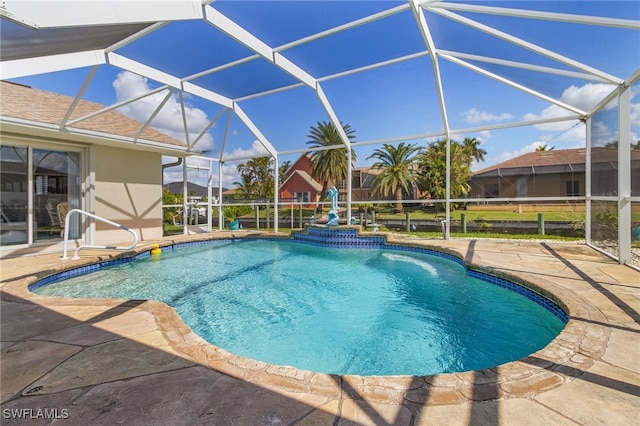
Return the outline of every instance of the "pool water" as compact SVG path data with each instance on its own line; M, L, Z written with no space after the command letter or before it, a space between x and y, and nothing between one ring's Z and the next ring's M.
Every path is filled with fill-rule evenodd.
M244 240L165 250L159 258L147 258L101 269L96 272L36 288L35 293L85 298L96 297L160 300L175 308L187 325L208 342L239 355L275 364L326 373L368 375L422 375L473 370L494 366L526 356L544 347L561 331L565 324L548 310L517 293L466 275L464 267L452 261L426 254L382 249L343 249L319 247L287 241Z

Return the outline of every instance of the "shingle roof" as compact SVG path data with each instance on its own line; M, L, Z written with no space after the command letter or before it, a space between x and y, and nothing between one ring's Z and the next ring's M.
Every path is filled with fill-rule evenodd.
M574 149L556 150L530 152L507 160L482 169L475 172L474 175L479 175L499 169L549 166L573 164L585 164L585 148Z
M27 86L3 81L0 86L0 116L47 124L60 125L73 101L71 97L31 88ZM142 127L141 123L118 112L111 110L75 124L71 127L107 135L114 135L129 138L134 138ZM143 132L139 139L187 147L184 143L152 128L148 127ZM72 120L105 108L103 105L93 102L80 100L76 106L70 118Z
M586 148L578 148L572 149L541 151L530 152L493 165L477 171L473 173L473 177L490 176L500 172L501 175L514 174L521 174L525 169L529 169L533 173L549 172L547 173L578 171L583 172L586 158ZM618 152L617 148L595 147L592 150L592 163L615 163L618 159ZM640 159L640 151L631 151L631 157L635 160Z
M285 181L281 186L282 186L295 175L297 175L317 192L322 190L322 184L313 179L313 177L309 175L306 171L300 170L295 170Z

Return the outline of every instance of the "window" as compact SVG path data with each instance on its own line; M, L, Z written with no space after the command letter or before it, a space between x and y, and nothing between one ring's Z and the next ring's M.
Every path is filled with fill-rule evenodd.
M571 180L566 182L566 195L569 196L578 196L579 194L579 181L573 180Z
M308 192L294 192L294 197L298 202L309 203L310 201L310 192L306 191Z
M485 194L485 198L495 198L499 197L499 185L494 183L488 183L484 185Z

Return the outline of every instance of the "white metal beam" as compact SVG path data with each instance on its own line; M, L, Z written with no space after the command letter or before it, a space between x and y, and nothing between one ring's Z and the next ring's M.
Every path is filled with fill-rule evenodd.
M75 119L63 124L66 126L64 127L70 126L81 121L94 117L101 114L118 108L143 98L162 91L169 88L166 86L162 86L147 92L139 95L130 99L125 100L86 115Z
M182 90L178 91L178 92L180 103L180 107L183 124L183 128L185 137L185 141L190 151L191 149L192 151L193 147L191 143L189 135L188 124L186 116L186 109L185 111L183 92Z
M117 67L151 79L162 83L177 89L182 89L181 80L177 77L136 61L112 52L107 54L107 59L110 64Z
M83 95L98 69L97 65L92 67L92 68L79 91L68 109L60 124L60 130L62 131L68 119L69 119Z
M278 52L286 50L301 45L348 30L397 14L407 10L410 6L403 4L398 6L347 23L294 41L277 47L274 50Z
M151 123L159 113L166 103L171 97L175 91L175 89L171 89L164 98L158 106L153 112L137 133L134 138L134 142L137 141L145 130L145 129L149 127Z
M539 46L486 25L441 8L435 7L428 7L429 11L446 17L452 20L506 41L513 44L572 67L594 75L615 84L619 84L623 81L621 79L599 70Z
M233 101L229 98L189 82L184 82L182 85L184 91L215 103L228 108L233 108Z
M239 25L211 6L204 6L205 15L204 17L205 21L247 47L264 57L273 61L273 51L271 47Z
M587 113L577 108L538 92L525 86L519 84L467 62L451 56L445 55L438 55L441 57L459 65L496 80L522 91L559 106L582 116L586 116Z
M233 104L233 110L241 121L245 124L272 157L277 157L277 152L275 149L267 139L239 105L236 103ZM230 161L225 159L224 161Z
M444 9L505 16L554 21L577 24L612 27L630 29L640 29L640 21L584 15L571 14L507 8L447 2L440 2L427 5L430 8L442 8Z
M134 34L121 40L105 49L106 53L112 52L129 44L157 30L167 25L170 22L159 22L154 24L153 24Z
M232 109L229 109L225 126L220 152L219 162L222 166L223 161L223 157L225 150L228 134L230 126L230 122L232 117Z
M610 81L603 79L596 75L555 68L534 65L527 63L518 62L507 60L458 52L443 50L439 50L437 54L452 56L460 59L464 59L516 68L568 77L601 82L611 84Z
M209 6L205 6L205 20L213 26L260 55L281 69L294 77L300 81L315 89L316 84L316 80L305 71L279 53L274 51L271 47L217 10Z
M502 129L530 126L560 122L571 121L576 121L582 119L582 115L578 114L572 114L572 115L534 120L530 120L506 123L500 123L469 128L451 129L451 134L462 134L473 133L482 131Z
M10 14L20 16L39 28L73 27L97 25L120 25L125 24L198 19L202 17L201 0L180 0L164 1L159 5L155 7L144 1L115 0L107 1L39 1L3 0L3 8Z
M353 69L344 71L337 73L318 78L318 81L322 83L323 82L342 77L378 68L423 57L429 55L428 51L423 51L388 60L383 61Z
M224 113L224 112L229 110L226 108L222 108L218 113L201 132L194 140L192 146L193 148L210 129L218 120Z
M240 102L257 98L289 90L302 87L308 87L304 83L300 82L286 86L268 90L261 92L236 98L233 100L236 102Z
M436 49L427 23L423 13L418 4L417 0L410 0L410 5L429 54L432 64L440 108L443 125L445 133L448 138L449 131L449 127L445 101L441 78L438 61L436 54Z
M29 58L4 61L0 63L0 79L3 80L53 72L105 64L106 62L104 50L97 50Z
M619 130L618 141L618 233L619 263L624 264L629 263L632 257L631 248L632 213L631 190L631 123L630 119L631 115L631 89L622 85L619 87L618 108L618 126Z
M261 56L257 54L253 54L253 55L243 58L221 65L188 76L183 78L182 81L190 81L221 71L259 59Z
M446 140L446 187L445 196L446 200L445 205L445 239L449 239L450 227L450 177L451 173L450 160L450 132L444 94L436 49L428 24L417 0L410 0L410 5L422 36L427 47L432 63L437 90L441 114Z
M320 84L318 84L316 92L319 99L327 114L329 118L336 128L342 140L345 147L349 150L351 150L351 142L348 137L342 125L322 88Z

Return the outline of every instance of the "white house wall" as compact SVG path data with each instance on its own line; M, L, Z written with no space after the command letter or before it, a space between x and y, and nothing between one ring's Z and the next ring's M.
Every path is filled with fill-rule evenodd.
M102 217L125 226L137 232L141 240L156 239L162 237L162 182L161 155L156 153L98 146L95 151L96 160L95 165L95 215ZM95 243L100 245L122 243L130 241L131 236L127 232L99 222L96 225Z

